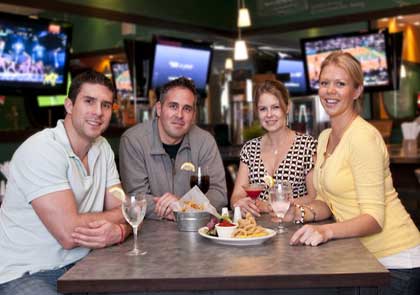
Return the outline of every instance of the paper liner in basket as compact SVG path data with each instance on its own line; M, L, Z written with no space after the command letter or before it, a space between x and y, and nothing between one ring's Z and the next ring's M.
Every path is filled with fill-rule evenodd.
M201 191L198 187L199 186L195 186L187 192L181 199L174 203L172 207L173 211L182 212L200 212L205 211L219 218L220 216L215 208L210 203L208 199Z

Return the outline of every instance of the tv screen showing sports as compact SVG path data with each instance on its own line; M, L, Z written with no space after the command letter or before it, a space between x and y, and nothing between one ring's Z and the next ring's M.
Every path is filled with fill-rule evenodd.
M319 75L321 63L331 53L335 51L344 51L350 53L360 61L364 75L364 82L365 90L384 90L392 88L389 61L389 55L387 43L388 33L386 29L382 31L373 31L361 33L354 33L330 36L318 38L304 39L301 40L302 50L304 56L305 66L305 71L308 82L307 82L309 89L313 92L317 91L319 87Z
M156 41L151 84L152 88L158 89L168 82L182 76L193 80L196 86L199 91L204 91L207 84L212 55L210 44L204 43L198 43L190 41L175 39L158 38Z
M63 94L64 95L58 95L38 96L37 98L38 106L42 108L47 107L56 107L63 106L64 104L65 99L67 98L67 94ZM68 74L67 85L67 93L69 88L71 84L71 76L72 75Z
M66 90L70 42L71 36L71 26L68 24L60 24L46 20L34 19L22 16L0 13L0 94L20 93L41 94L64 94Z
M133 90L130 76L129 67L127 62L111 62L111 64L112 78L115 86L118 92L121 94L131 93Z
M279 58L277 65L277 73L279 77L288 77L284 79L280 79L283 83L288 89L291 95L298 95L306 93L306 82L304 70L304 65L302 60L294 59L285 59Z

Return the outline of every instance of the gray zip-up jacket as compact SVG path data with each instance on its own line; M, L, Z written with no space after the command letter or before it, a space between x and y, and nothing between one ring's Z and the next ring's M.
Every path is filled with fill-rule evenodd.
M147 193L147 218L157 218L154 212L155 204L152 197L161 197L164 193L169 192L181 197L190 190L190 178L191 172L179 169L184 162L190 162L197 166L207 167L210 178L210 186L206 195L212 205L218 210L227 205L227 193L225 175L223 164L217 145L212 135L206 131L194 125L185 136L176 156L175 161L171 160L169 156L165 151L159 136L159 132L157 124L158 118L133 126L122 135L119 148L119 156L120 174L124 190L129 194L140 192Z

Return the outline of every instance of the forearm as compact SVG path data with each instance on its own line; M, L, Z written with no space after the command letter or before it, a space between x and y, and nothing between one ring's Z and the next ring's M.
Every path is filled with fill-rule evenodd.
M329 208L324 201L317 200L313 200L313 201L306 203L303 201L295 201L294 203L295 205L293 215L294 213L294 220L301 223L304 223L320 221L330 218L332 214ZM302 199L305 197L301 198Z
M115 208L102 212L94 212L77 214L76 219L74 222L78 226L86 226L91 222L98 220L106 220L112 223L118 224L121 223L125 223L125 220L122 213L121 207L115 207Z
M330 230L332 234L332 238L337 239L342 238L361 237L368 236L374 234L379 233L382 229L377 222L371 215L367 214L363 214L356 217L346 221L323 225Z

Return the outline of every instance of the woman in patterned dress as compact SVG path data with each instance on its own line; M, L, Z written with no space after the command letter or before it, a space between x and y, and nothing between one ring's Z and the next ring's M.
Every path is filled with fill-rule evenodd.
M308 202L314 199L315 193L312 182L312 171L316 149L316 140L311 136L292 131L287 125L287 119L290 108L289 94L286 87L280 81L266 81L255 89L255 104L260 124L267 131L263 136L247 141L242 148L240 155L240 164L231 200L232 207L240 207L243 214L249 212L258 217L261 212L268 212L268 207L265 201L268 197L269 185L265 180L272 179L276 182L284 179L291 183L294 198L301 198L298 203ZM243 185L258 184L264 185L265 189L260 195L256 202L246 195Z

